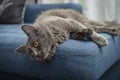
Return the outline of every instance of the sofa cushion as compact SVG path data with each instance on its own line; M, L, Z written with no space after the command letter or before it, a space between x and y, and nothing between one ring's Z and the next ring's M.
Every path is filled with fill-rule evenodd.
M120 38L119 36L115 37L111 37L110 35L106 34L101 34L104 36L108 39L109 43L108 46L100 48L94 42L90 41L81 41L75 40L69 39L71 40L66 41L57 48L55 57L51 62L47 63L41 63L37 61L32 60L27 56L29 55L17 53L15 52L15 48L19 46L24 43L27 37L21 29L20 26L22 25L0 25L1 26L0 29L0 71L12 73L20 75L29 77L33 77L40 78L44 80L98 80L103 73L118 60L120 59L120 46L119 48L120 42Z
M66 9L66 8L73 9L81 13L82 13L82 8L80 4L77 4L68 3L64 4L35 4L37 5L31 4L26 4L26 7L24 21L26 23L33 23L34 21L37 17L39 15L44 11L51 9L53 9L60 8L61 10L61 8ZM32 13L31 14L31 12L32 12Z
M1 24L6 23L6 24L15 23L21 23L22 19L23 21L24 6L26 0L0 0L0 22Z

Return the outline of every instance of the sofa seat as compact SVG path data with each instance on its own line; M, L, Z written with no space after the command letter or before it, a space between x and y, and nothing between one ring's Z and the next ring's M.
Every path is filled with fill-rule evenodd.
M104 72L108 70L114 63L120 59L120 38L119 36L115 37L111 37L110 35L102 33L100 34L107 38L109 42L108 46L102 48L97 46L94 42L90 41L83 41L73 40L71 39L66 41L57 48L55 58L51 61L48 63L41 63L37 61L33 60L32 60L27 56L29 55L17 53L15 52L15 48L19 46L25 42L27 38L27 37L23 31L21 29L21 24L16 25L14 24L0 24L0 71L16 74L23 76L38 78L45 80L97 80L101 77Z

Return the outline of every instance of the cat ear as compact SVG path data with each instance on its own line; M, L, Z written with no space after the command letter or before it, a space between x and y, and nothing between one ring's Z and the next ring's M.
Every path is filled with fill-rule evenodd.
M22 29L29 37L35 34L37 31L33 26L25 25L24 26L23 24Z
M24 45L21 46L17 48L16 47L16 52L21 53L26 53L26 49L25 51L26 46Z

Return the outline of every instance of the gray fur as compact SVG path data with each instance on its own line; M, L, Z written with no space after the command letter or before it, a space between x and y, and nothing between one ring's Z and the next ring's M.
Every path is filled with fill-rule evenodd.
M49 60L54 56L57 46L66 40L67 40L70 38L79 40L83 39L87 39L91 40L97 44L102 47L102 46L106 46L108 43L107 39L103 36L99 34L98 33L98 32L102 32L110 34L113 36L119 35L120 33L120 31L116 24L114 24L111 22L98 22L90 20L85 17L81 14L73 10L69 9L52 9L54 10L49 10L44 12L39 16L38 16L33 25L33 27L31 27L27 25L22 26L23 31L27 34L28 38L27 43L20 47L16 49L16 51L22 53L26 53L30 55L33 58L37 60L43 61ZM36 48L32 45L37 41L39 45L37 48Z

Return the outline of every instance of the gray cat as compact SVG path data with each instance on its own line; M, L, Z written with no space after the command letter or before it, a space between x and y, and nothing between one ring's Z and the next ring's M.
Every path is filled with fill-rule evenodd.
M107 39L103 36L99 34L98 33L98 32L102 32L107 33L113 36L116 36L120 34L120 30L117 25L113 22L104 22L102 23L90 20L85 17L81 14L75 11L76 10L66 9L52 9L54 10L49 10L44 12L39 16L38 16L33 25L34 26L24 25L22 26L22 30L25 32L28 37L28 38L27 42L23 45L17 48L16 51L20 53L26 53L32 57L33 59L38 60L42 62L48 61L51 60L55 53L57 46L66 40L70 39L68 38L80 40L83 39L87 39L91 40L97 44L102 47L102 46L106 46L108 43Z

